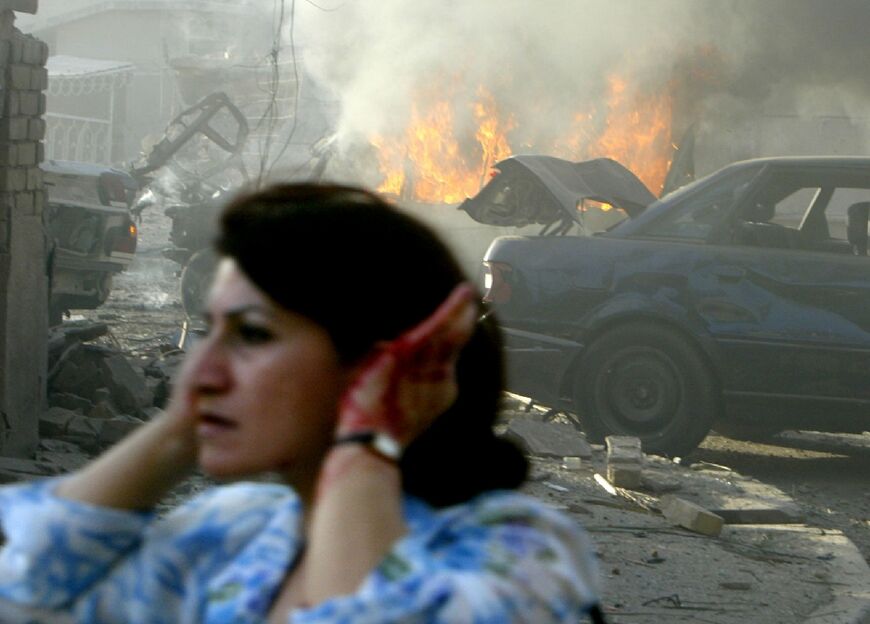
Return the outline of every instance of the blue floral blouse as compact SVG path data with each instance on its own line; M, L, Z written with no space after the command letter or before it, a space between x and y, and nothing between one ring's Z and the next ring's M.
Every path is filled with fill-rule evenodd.
M7 540L0 552L0 599L8 604L72 613L75 622L141 624L213 623L218 624L263 622L285 573L300 552L301 503L292 490L280 485L243 483L209 489L164 517L92 506L53 496L56 479L0 488L0 524ZM597 599L593 555L584 533L573 520L526 496L510 492L490 492L464 504L437 510L414 498L405 498L404 511L409 531L366 578L354 594L336 597L310 608L293 610L288 623L430 623L577 622Z

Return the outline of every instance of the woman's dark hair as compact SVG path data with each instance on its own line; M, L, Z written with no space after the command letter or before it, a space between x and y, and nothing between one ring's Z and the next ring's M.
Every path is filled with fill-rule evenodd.
M251 280L281 306L308 317L326 329L345 364L357 362L369 352L376 342L395 338L427 317L465 277L450 251L429 228L364 189L321 184L287 184L237 196L223 211L217 248L220 253L233 258ZM503 387L503 365L500 332L491 317L479 322L457 365L459 395L453 406L405 450L401 463L404 491L437 506L456 504L487 490L517 487L526 478L527 461L515 446L495 436L493 428Z

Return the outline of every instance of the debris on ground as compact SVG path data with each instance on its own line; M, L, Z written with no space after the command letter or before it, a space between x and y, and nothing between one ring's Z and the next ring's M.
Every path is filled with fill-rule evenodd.
M500 427L505 436L522 443L531 465L531 477L523 489L566 513L587 529L595 543L602 577L603 606L609 622L711 622L719 624L802 622L851 624L870 614L870 570L857 548L841 532L801 525L802 509L782 491L713 462L675 462L664 457L643 454L641 480L634 488L616 487L607 478L608 455L606 446L590 444L591 454L580 462L566 461L568 456L556 457L557 447L540 444L545 430L563 445L583 436L572 424L531 419L521 403L504 410Z
M145 363L131 359L117 348L93 342L111 334L108 326L102 323L80 321L64 323L51 329L49 340L48 409L41 416L39 426L40 437L44 442L68 444L59 458L57 450L39 449L37 457L51 453L59 468L82 465L87 458L114 444L161 411L168 397L170 382L184 354L168 347L166 352ZM50 465L42 471L31 465L33 475L55 473ZM80 461L71 458L76 454L82 457Z
M605 438L606 458L606 470L607 480L616 487L629 488L636 488L640 486L642 477L643 455L640 438L630 436L618 436L612 435Z

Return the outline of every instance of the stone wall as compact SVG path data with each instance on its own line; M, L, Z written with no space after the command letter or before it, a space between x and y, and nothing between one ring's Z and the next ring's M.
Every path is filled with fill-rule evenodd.
M37 0L0 0L0 147L0 455L28 457L38 445L38 419L45 401L48 301L47 250L43 216L45 192L39 164L43 158L44 118L48 47L42 42L17 30L14 25L15 11L35 13Z

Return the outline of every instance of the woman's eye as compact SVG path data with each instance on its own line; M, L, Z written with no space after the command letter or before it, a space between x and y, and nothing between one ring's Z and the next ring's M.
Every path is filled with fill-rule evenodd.
M273 338L272 332L264 328L256 326L243 324L239 326L238 333L242 340L247 343L256 344L267 342Z

